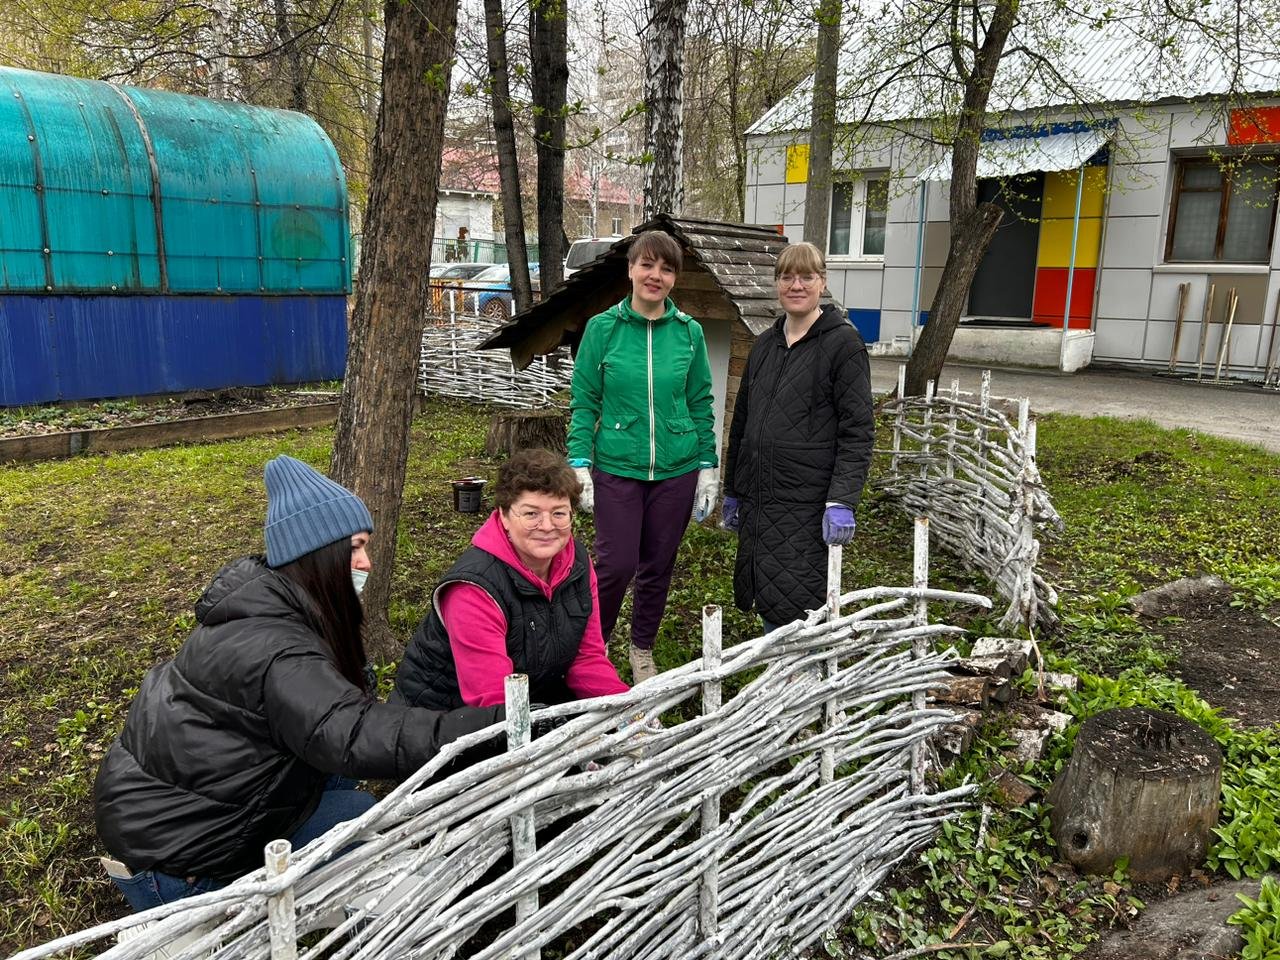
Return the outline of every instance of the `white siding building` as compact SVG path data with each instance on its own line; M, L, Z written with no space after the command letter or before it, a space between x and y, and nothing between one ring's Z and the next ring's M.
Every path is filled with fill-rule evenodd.
M1093 359L1131 364L1169 365L1180 299L1183 314L1176 359L1179 370L1194 372L1201 352L1202 316L1210 316L1203 350L1210 375L1221 347L1225 372L1254 377L1267 367L1280 299L1280 261L1276 209L1280 164L1280 98L1260 96L1250 107L1228 109L1206 95L1141 101L1127 84L1125 59L1100 55L1096 48L1082 66L1109 101L1081 109L1024 102L992 122L980 150L979 195L1005 207L1004 219L975 279L951 355L959 359L1075 368ZM876 352L906 354L927 315L948 251L949 158L910 135L911 120L898 120L893 136L851 128L854 136L836 136L827 242L829 289ZM747 221L774 225L791 240L801 239L808 178L808 132L790 117L806 117L807 84L755 124L748 135L749 164L745 203ZM1280 89L1280 65L1273 63L1257 86ZM1224 335L1230 290L1236 298L1229 342ZM1069 311L1070 332L1064 346L1062 330Z

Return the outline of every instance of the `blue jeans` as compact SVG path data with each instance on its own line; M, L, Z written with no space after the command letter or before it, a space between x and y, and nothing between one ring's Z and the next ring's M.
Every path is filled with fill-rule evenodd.
M340 823L359 817L377 803L371 794L355 789L356 780L334 776L326 780L320 801L315 811L289 838L293 849L299 849ZM135 912L141 912L170 902L221 888L229 881L205 877L178 877L155 870L143 870L128 878L112 878ZM354 844L339 853L344 853L353 848Z

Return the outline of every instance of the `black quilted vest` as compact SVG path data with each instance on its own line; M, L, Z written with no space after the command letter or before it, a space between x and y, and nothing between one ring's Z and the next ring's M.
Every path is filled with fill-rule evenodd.
M564 678L578 653L592 608L587 550L575 541L574 565L567 578L554 589L550 602L540 590L503 561L474 546L467 550L440 581L432 597L438 598L443 587L458 582L473 583L486 591L503 611L508 627L506 644L515 672L529 676L531 702L549 704L572 699ZM463 706L451 645L443 624L434 606L416 630L396 673L396 690L410 705L448 711Z

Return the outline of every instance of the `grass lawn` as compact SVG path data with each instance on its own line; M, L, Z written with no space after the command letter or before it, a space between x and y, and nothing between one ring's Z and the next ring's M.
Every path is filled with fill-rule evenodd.
M314 430L263 438L0 468L0 522L8 548L0 559L0 922L0 954L121 914L125 906L98 867L90 794L94 773L147 667L172 654L193 625L191 606L215 569L235 555L260 550L265 501L261 465L280 452L326 468L332 431ZM1054 646L1088 668L1112 674L1134 665L1163 667L1174 652L1115 614L1117 594L1202 570L1254 584L1261 603L1270 602L1280 530L1280 459L1241 445L1139 423L1044 416L1039 423L1041 473L1067 526L1062 536L1044 547L1044 568L1062 591L1066 626ZM432 403L415 422L393 589L391 625L405 639L423 614L434 582L467 543L478 518L453 513L448 479L461 473L493 473L482 453L488 410ZM708 601L725 605L725 643L754 635L756 621L731 608L732 536L712 527L695 527L685 538L658 647L660 667L685 661L700 649L700 607ZM860 512L856 547L846 550L846 584L905 583L910 579L910 525L895 509L871 498ZM934 583L961 588L987 589L944 557L935 558ZM614 662L625 663L626 629L618 629ZM578 533L590 541L589 520Z

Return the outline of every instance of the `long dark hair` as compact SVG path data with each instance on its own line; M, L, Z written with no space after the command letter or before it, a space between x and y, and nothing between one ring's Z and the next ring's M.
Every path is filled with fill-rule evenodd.
M365 672L366 656L361 636L363 610L351 578L351 544L349 539L344 539L319 548L277 569L307 593L319 615L322 636L331 651L335 666L348 681L364 691L368 690Z

